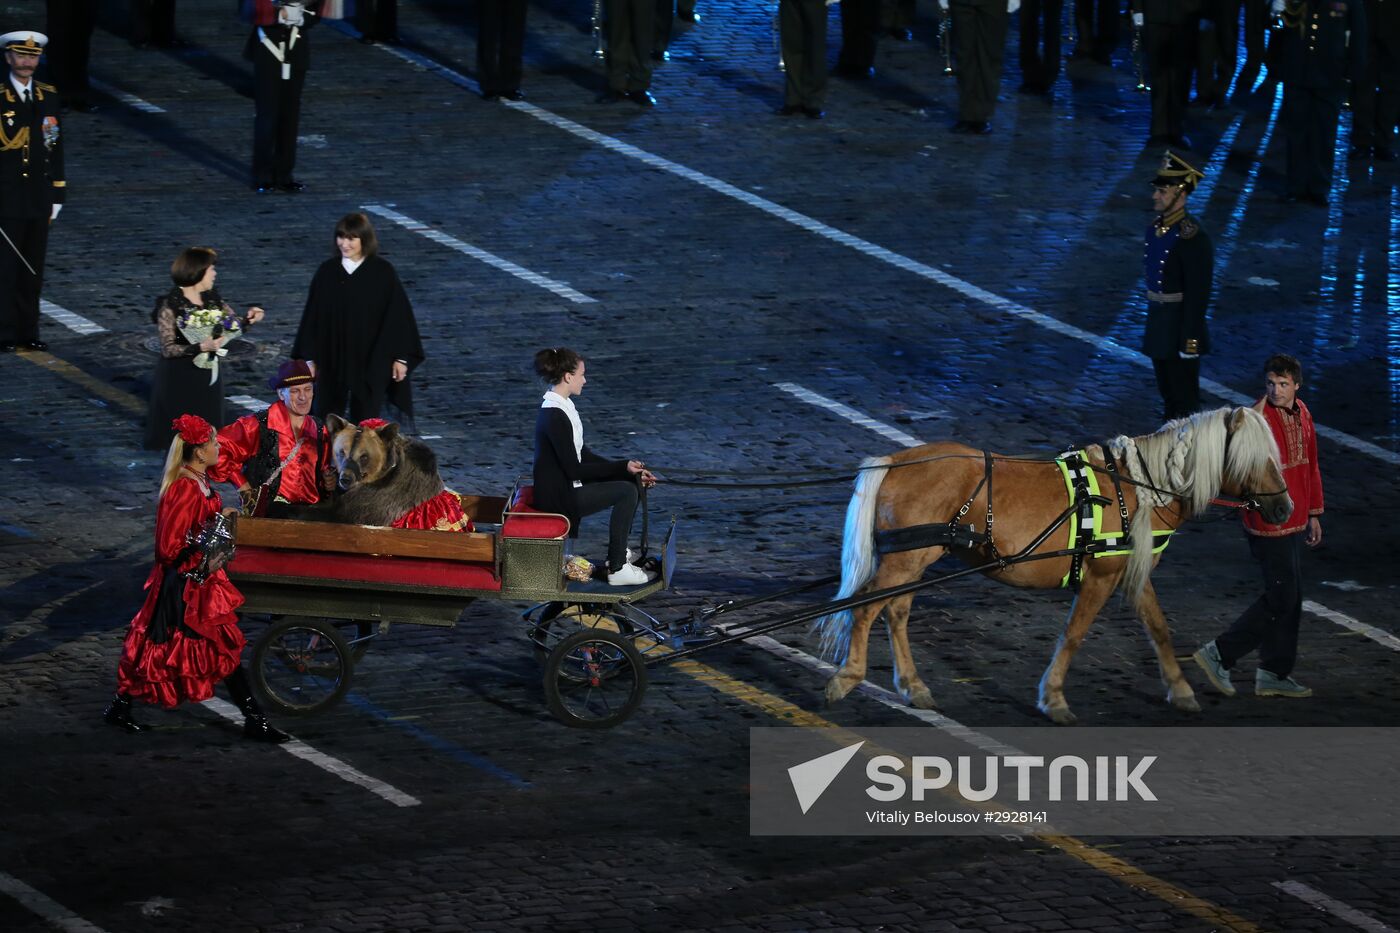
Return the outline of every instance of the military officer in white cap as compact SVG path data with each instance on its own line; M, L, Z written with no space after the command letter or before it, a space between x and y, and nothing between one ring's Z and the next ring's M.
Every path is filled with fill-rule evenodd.
M34 74L48 39L41 33L23 30L0 35L7 68L6 80L0 86L0 235L0 348L0 352L12 352L18 349L43 350L47 347L38 335L39 303L49 227L63 205L66 190L59 119L60 99L55 87L35 81Z

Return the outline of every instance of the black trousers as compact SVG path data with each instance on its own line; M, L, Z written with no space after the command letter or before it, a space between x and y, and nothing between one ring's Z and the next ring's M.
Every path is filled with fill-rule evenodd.
M1236 619L1227 631L1214 640L1226 668L1254 650L1259 649L1259 667L1281 678L1289 677L1296 663L1297 641L1302 609L1301 580L1301 556L1305 535L1301 532L1277 537L1248 536L1251 554L1260 565L1265 585L1264 593Z
M1121 0L1075 0L1074 12L1076 31L1076 46L1074 52L1076 57L1091 57L1105 64L1110 63L1112 54L1119 42L1119 22L1122 4Z
M1369 40L1362 79L1352 84L1351 99L1353 114L1352 143L1359 146L1374 146L1395 149L1395 128L1400 116L1400 51L1383 41L1377 30L1372 30L1368 21Z
M1209 22L1209 27L1198 31L1196 82L1197 99L1205 103L1222 102L1233 79L1237 64L1238 26L1240 0L1218 0L1219 17Z
M610 508L608 563L611 572L615 572L623 567L626 562L627 543L639 500L638 486L636 482L624 480L587 483L575 490L579 518Z
M1024 0L1020 10L1019 58L1023 83L1028 89L1048 90L1059 76L1061 52L1061 27L1063 0Z
M959 120L973 122L988 122L995 111L1010 18L1003 0L951 0L952 34L957 65L957 80L959 95Z
M687 17L693 16L695 11L695 0L656 0L654 49L659 52L667 50L674 35L674 22L677 14Z
M643 91L649 89L652 76L652 61L650 56L655 38L655 0L604 0L605 18L604 30L607 41L607 76L609 89L615 92Z
M46 53L53 84L57 86L64 100L84 97L89 89L90 40L96 23L97 11L97 0L46 0L49 42Z
M1200 406L1199 384L1200 358L1184 359L1176 358L1152 360L1159 392L1164 402L1164 415L1166 420L1185 417L1198 411Z
M1326 197L1331 187L1334 151L1344 93L1341 88L1313 88L1285 82L1281 117L1286 145L1287 193L1300 197Z
M1142 32L1151 92L1151 136L1184 136L1186 109L1196 49L1195 25L1167 25L1148 23Z
M150 44L158 46L171 46L175 40L175 0L130 0L130 42L139 45Z
M478 0L477 71L482 93L486 95L499 95L519 90L522 78L523 48L527 8L527 0Z
M357 0L356 7L355 26L366 38L388 41L396 41L398 37L397 20L397 0Z
M291 66L289 78L282 78L282 64L254 37L255 112L253 156L254 185L282 185L293 182L302 91L309 59L306 37L303 33L287 56Z
M0 340L22 342L38 341L39 302L42 286L49 228L49 218L18 218L0 217L0 226L36 272L32 274L8 243L0 242Z
M785 69L785 105L821 109L823 105L827 80L826 57L826 44L827 8L823 0L779 0L779 21L781 48Z
M840 13L842 44L838 57L837 68L838 72L857 75L867 73L873 66L875 58L880 15L880 0L841 0Z

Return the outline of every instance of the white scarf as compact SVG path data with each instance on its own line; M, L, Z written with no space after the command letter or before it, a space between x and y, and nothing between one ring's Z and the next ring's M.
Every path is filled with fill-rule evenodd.
M342 256L341 261L342 267L347 273L353 275L364 262L364 258L357 260L352 260L347 257Z
M575 406L571 399L559 395L551 390L544 393L541 408L554 408L563 411L571 423L576 458L580 464L583 446L583 427ZM583 485L581 481L575 480L572 485L576 488Z

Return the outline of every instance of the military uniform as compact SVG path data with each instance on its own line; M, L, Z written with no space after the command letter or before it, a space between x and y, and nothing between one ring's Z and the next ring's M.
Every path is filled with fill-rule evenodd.
M1143 16L1143 40L1148 84L1151 88L1151 122L1149 143L1166 142L1185 148L1190 147L1185 135L1185 118L1193 64L1195 60L1202 0L1132 0L1132 11Z
M654 52L654 57L659 58L669 49L674 33L674 23L677 18L689 22L697 22L698 18L695 12L695 0L656 0Z
M283 20L271 0L243 0L244 17L253 27L244 55L254 62L255 110L253 156L253 185L260 192L275 188L298 192L303 186L294 179L294 172L302 90L309 65L309 45L305 33L318 19L319 0L305 3L300 25Z
M1238 25L1240 0L1204 0L1198 32L1196 79L1196 103L1205 106L1218 106L1223 104L1237 65Z
M1076 34L1075 58L1091 57L1102 64L1111 64L1112 54L1119 42L1119 18L1121 10L1121 0L1075 0L1074 7Z
M824 0L779 0L779 24L782 56L785 68L785 114L800 111L818 114L822 112L827 82L826 55L827 8Z
M1020 16L1019 59L1023 78L1022 89L1031 92L1047 92L1059 76L1061 52L1061 24L1064 0L1023 0Z
M949 9L957 69L959 120L953 129L974 132L989 132L988 124L995 111L1010 19L1007 0L950 0Z
M1392 161L1396 154L1395 127L1400 118L1400 0L1366 0L1365 6L1368 37L1365 65L1360 80L1354 84L1351 96L1353 114L1352 139L1355 154L1362 156L1374 153L1379 160Z
M1199 357L1211 349L1206 317L1213 281L1213 249L1210 239L1195 218L1185 212L1184 203L1167 215L1158 215L1146 230L1143 259L1148 308L1142 351L1152 360L1166 419L1184 417L1199 410ZM1186 187L1188 195L1202 175L1172 153L1168 153L1153 185Z
M11 351L18 346L45 349L38 332L39 308L49 229L56 205L64 204L66 188L59 114L60 100L55 87L30 79L26 94L15 88L15 80L8 68L0 92L0 227L10 242L0 241L0 348ZM42 34L23 32L0 37L5 49L39 56L47 39Z
M1359 79L1363 71L1366 36L1365 14L1361 0L1290 0L1283 11L1283 26L1276 35L1284 94L1281 118L1286 142L1287 196L1325 205L1331 184L1333 157L1341 107L1345 98L1348 78Z
M837 74L850 78L863 79L872 76L876 52L880 15L880 0L841 0L839 5L842 36L842 43L836 67Z
M477 59L478 78L482 95L488 99L504 96L513 99L519 99L523 68L523 47L526 28L527 0L477 0L478 16Z

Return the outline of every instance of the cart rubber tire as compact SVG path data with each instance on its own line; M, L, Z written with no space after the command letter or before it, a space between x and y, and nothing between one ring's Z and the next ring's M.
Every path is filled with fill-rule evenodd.
M641 656L628 637L606 630L589 630L574 633L555 646L546 660L544 675L544 689L547 705L552 715L566 726L585 729L607 729L624 722L641 703L647 684L647 671ZM591 667L597 676L587 680L576 673L566 673L560 668Z
M570 603L562 604L562 608L537 624L538 631L547 635L553 628L567 625L582 626L581 631L601 630L606 631L617 631L625 637L631 637L634 631L632 624L621 614L613 611L609 605ZM547 650L536 643L533 647L533 652L541 668L546 665L553 648ZM612 627L597 625L600 620L609 623Z
M313 618L287 617L271 625L258 639L253 648L251 667L252 688L268 712L288 716L306 716L321 712L340 701L349 689L353 675L352 649L333 623L326 620ZM298 650L315 653L316 663L329 667L322 675L306 682L317 690L307 693L303 702L292 702L299 690L280 684L270 684L267 677L267 666L280 664L286 669L287 661L279 661L278 654ZM292 644L278 644L287 640ZM306 671L295 672L306 676Z

